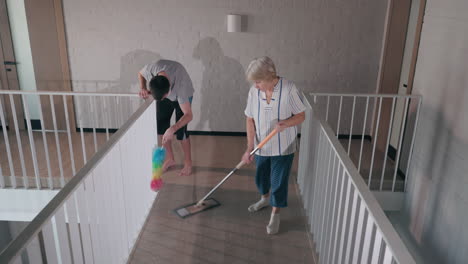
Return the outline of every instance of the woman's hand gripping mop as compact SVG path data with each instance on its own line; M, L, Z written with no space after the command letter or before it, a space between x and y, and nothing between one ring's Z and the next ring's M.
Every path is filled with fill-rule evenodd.
M201 199L197 202L177 208L174 210L176 214L182 218L185 218L201 212L215 207L221 205L218 201L213 198L208 198L212 194L236 171L244 165L244 161L242 161L226 176L209 192ZM277 130L275 128L264 140L260 142L256 148L250 152L250 156L254 155L257 151L263 147L271 138L277 134Z

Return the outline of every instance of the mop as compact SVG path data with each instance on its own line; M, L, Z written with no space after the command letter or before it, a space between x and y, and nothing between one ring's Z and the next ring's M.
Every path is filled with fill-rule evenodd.
M207 198L213 193L233 174L245 164L244 161L242 161L226 176L209 192L201 199L197 202L193 203L174 209L174 211L180 218L185 218L204 211L218 206L221 204L213 198ZM250 152L250 157L256 153L260 149L278 132L275 128L264 140L260 142L254 150Z

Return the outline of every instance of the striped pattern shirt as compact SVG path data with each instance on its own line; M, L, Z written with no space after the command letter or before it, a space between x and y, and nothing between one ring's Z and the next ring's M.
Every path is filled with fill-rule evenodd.
M275 127L276 123L280 120L285 120L306 110L305 106L294 83L281 77L277 84L274 88L271 100L269 104L267 103L266 94L252 86L250 89L247 101L247 105L245 111L246 116L254 119L255 125L255 146L270 133ZM273 156L288 155L295 152L297 148L297 141L296 141L298 130L296 126L286 128L283 132L279 133L274 137L256 153L261 156Z

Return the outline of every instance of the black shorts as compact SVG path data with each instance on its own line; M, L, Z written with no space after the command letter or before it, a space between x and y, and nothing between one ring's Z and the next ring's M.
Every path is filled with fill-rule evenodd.
M175 109L176 115L176 122L180 120L180 119L184 114L180 107L179 103L176 101L172 101L166 98L157 103L157 131L158 135L163 135L170 126L170 122L172 115ZM177 140L183 140L189 138L187 129L187 125L186 125L175 132Z

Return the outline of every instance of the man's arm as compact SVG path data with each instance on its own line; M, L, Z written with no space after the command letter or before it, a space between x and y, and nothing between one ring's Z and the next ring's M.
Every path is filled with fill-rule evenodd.
M146 86L147 80L140 74L142 73L138 73L138 77L140 85L140 87L139 96L145 99L147 98L150 93L147 88L147 84Z
M183 115L179 120L178 122L177 122L166 130L162 138L162 144L164 144L169 141L172 140L173 136L176 132L178 130L189 123L193 118L192 110L191 107L190 102L185 102L187 103L180 104L181 109L184 114Z
M175 132L189 123L193 118L193 116L190 102L185 102L187 103L180 104L180 107L183 113L184 113L182 117L179 120L179 121L174 124L171 128L173 128L173 132L175 133Z

